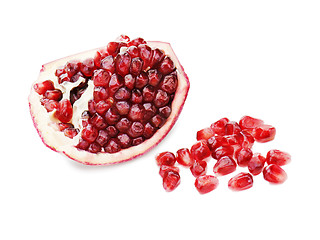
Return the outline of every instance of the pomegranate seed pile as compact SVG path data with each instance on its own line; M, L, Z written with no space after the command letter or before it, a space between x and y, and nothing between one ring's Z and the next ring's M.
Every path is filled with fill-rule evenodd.
M195 178L195 186L199 193L204 194L216 189L219 183L218 177L233 173L239 167L247 168L247 172L241 172L231 178L228 183L229 190L240 191L253 187L253 177L262 173L265 180L271 183L278 184L283 183L287 178L287 173L280 167L287 164L291 161L291 156L286 152L274 149L269 151L265 157L259 153L253 153L252 148L254 142L265 143L274 139L276 131L273 126L265 124L262 120L248 116L243 116L238 123L227 118L223 118L215 122L209 127L201 130L197 132L197 141L190 149L186 148L179 149L176 153L176 155L171 152L162 152L156 156L156 160L157 164L160 168L159 173L163 181L163 188L168 192L172 191L178 187L180 183L180 171L178 165L189 168L192 174ZM207 162L212 158L216 160L213 169L214 176L207 174Z
M54 81L48 80L34 84L34 90L42 96L41 103L49 113L54 111L54 117L59 120L58 129L64 132L66 137L73 138L80 133L80 139L76 148L94 153L104 152L113 153L140 144L153 136L158 129L162 127L171 113L171 104L174 98L178 83L177 74L174 62L163 50L156 48L151 48L143 38L131 40L126 36L120 36L119 41L111 42L104 49L97 51L95 56L81 61L71 61L56 70L55 74L58 80L58 84L62 85L67 82L75 82L82 78L86 80L71 90L69 99L64 99L61 90L54 88ZM82 129L77 129L70 122L73 115L73 105L87 89L89 80L93 82L94 88L92 99L88 101L88 110L82 113Z

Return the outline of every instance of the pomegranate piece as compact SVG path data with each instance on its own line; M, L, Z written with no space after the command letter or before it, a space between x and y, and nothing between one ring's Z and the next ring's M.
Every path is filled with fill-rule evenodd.
M221 118L221 119L215 122L210 126L212 130L213 130L215 134L220 135L224 135L226 131L226 125L229 121L229 119L227 118Z
M206 141L204 140L200 140L202 141L199 141L192 146L190 151L191 153L191 157L196 161L208 160L210 157L211 153Z
M209 128L205 128L201 130L200 129L197 133L197 136L196 137L198 141L201 140L207 140L212 137L214 136L214 130L213 132L212 128L211 128L207 127Z
M191 156L189 149L185 148L182 148L177 151L176 157L176 161L180 164L184 166L191 167L193 165L194 161L194 160Z
M240 119L239 124L242 130L253 130L255 128L260 126L264 124L264 121L263 121L259 119L248 116L244 116Z
M178 173L178 175L180 171L178 167L174 166L161 165L159 171L160 176L163 178L165 175L166 173L167 175L168 171L172 171Z
M233 190L234 191L242 191L251 188L253 185L253 178L251 174L242 172L233 177L229 180L228 185L229 189Z
M289 163L290 163L291 159L291 155L289 153L282 151L274 149L272 150L271 150L267 153L266 160L267 164L275 164L281 166L285 165Z
M212 175L204 175L197 177L194 184L196 188L200 194L205 194L210 192L217 188L219 184L219 182L218 178Z
M190 170L193 176L196 177L203 175L205 175L207 170L207 162L203 161L195 161L191 167L190 166Z
M219 147L214 150L213 150L211 154L214 159L218 160L223 157L227 156L229 157L233 157L234 149L232 146L221 146Z
M269 125L261 125L261 126L254 128L252 132L252 135L257 142L263 143L271 141L275 138L276 130L273 126Z
M229 121L225 126L225 135L231 135L236 134L241 132L241 129L238 123L234 121Z
M237 166L236 163L233 158L232 158L228 156L223 156L225 157L220 158L216 163L213 168L213 171L216 175L221 176L229 174L235 171Z
M41 95L46 94L44 93L48 90L54 90L54 83L50 80L46 80L42 82L35 83L33 86L35 92Z
M275 164L271 164L267 166L263 169L263 176L265 180L271 183L278 184L280 184L286 181L287 177L287 175L285 171L279 166Z
M251 174L256 175L260 174L262 172L264 165L266 161L265 157L264 157L259 153L254 153L251 159L248 163L248 169Z
M189 82L177 58L173 52L169 44L158 42L147 42L141 38L132 40L124 35L100 49L84 52L43 65L38 79L33 85L29 98L31 115L40 136L50 148L63 153L69 157L84 164L97 165L117 163L140 156L151 149L161 141L172 127L181 111L189 89ZM70 123L73 127L65 131L65 138L55 142L55 130L63 138L59 129L54 127L58 123ZM125 154L113 154L125 149ZM88 152L86 154L80 153L80 149ZM79 138L74 137L75 133L79 134ZM53 128L54 134L48 128ZM76 141L69 141L73 137ZM50 117L42 117L46 115Z
M236 158L237 164L241 167L247 167L249 162L251 159L253 155L252 150L249 148L242 148L237 151L236 150L235 156L235 160Z
M156 156L156 161L158 166L166 165L169 166L173 166L175 164L176 160L175 155L171 152L167 152L169 151L160 153Z
M213 151L219 147L221 146L221 136L215 135L217 136L213 136L211 137L207 140L207 144L210 150Z
M164 174L163 181L163 188L168 192L170 192L174 190L179 186L180 182L180 177L179 173L178 173L174 171L168 171Z

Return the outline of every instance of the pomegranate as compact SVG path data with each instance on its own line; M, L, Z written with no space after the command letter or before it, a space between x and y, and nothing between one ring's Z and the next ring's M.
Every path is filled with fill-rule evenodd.
M147 42L141 38L131 40L126 36L121 36L115 41L108 43L107 46L60 59L43 65L37 81L33 83L29 97L30 112L35 126L44 144L50 148L65 155L74 160L84 164L93 165L101 165L112 164L130 160L145 153L154 147L164 138L174 125L182 109L189 90L189 80L169 43L161 42ZM68 129L59 130L58 124L69 124ZM175 179L173 175L166 179Z

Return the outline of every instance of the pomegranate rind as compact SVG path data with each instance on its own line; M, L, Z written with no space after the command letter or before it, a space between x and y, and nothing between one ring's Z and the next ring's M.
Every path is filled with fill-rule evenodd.
M189 79L173 50L170 43L155 41L151 41L147 44L153 48L157 48L161 49L174 61L178 77L178 84L173 102L172 103L172 111L165 124L149 139L145 140L142 144L121 150L120 152L110 154L106 153L91 153L86 151L80 150L75 147L79 138L76 137L72 139L65 137L63 132L58 131L51 125L55 121L41 104L40 101L41 96L34 91L32 86L29 97L29 108L33 123L43 143L49 148L66 156L75 161L88 165L108 165L128 161L136 158L148 152L156 146L165 138L176 122L182 110L189 91L190 85ZM58 67L62 66L67 62L73 60L84 60L94 56L97 51L104 48L102 47L63 58L57 60L43 65L38 78L33 84L39 82L49 79L56 79L55 72Z

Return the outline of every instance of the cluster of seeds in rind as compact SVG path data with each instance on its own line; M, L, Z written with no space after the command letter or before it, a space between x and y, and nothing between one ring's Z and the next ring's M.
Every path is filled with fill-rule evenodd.
M216 189L219 183L218 177L226 175L235 172L238 167L247 168L248 171L241 172L230 179L227 186L232 190L241 191L253 187L253 177L262 173L265 180L272 183L278 184L282 183L288 178L281 166L288 164L291 160L291 156L286 152L274 149L269 151L265 157L259 153L253 153L252 149L254 142L266 143L274 139L276 131L273 126L265 124L262 120L248 116L243 116L238 123L227 118L223 118L215 122L209 127L201 130L197 132L197 141L190 149L186 148L179 149L176 154L169 152L162 152L156 156L156 162L160 168L160 172L163 182L163 186L166 191L172 191L180 185L180 172L177 164L188 167L195 178L195 186L199 193L204 194ZM212 175L207 174L207 163L212 158L217 161L214 165Z
M48 112L56 110L55 116L64 124L68 125L68 133L73 128L73 134L64 134L72 138L80 133L80 139L76 148L94 153L104 152L113 153L140 144L154 135L156 131L164 125L171 112L171 106L178 84L178 78L175 65L171 58L162 50L157 48L151 48L142 37L131 40L126 36L120 36L119 41L111 42L104 48L96 52L96 56L80 61L71 61L56 70L55 74L59 84L78 81L80 77L86 80L70 91L70 99L64 99L65 104L60 111L58 98L50 108L46 107L46 93L41 100L45 106ZM83 130L75 129L69 122L72 117L72 106L82 95L88 86L90 80L94 85L93 97L88 103L88 111L83 112L81 118ZM58 128L67 131L62 126Z

